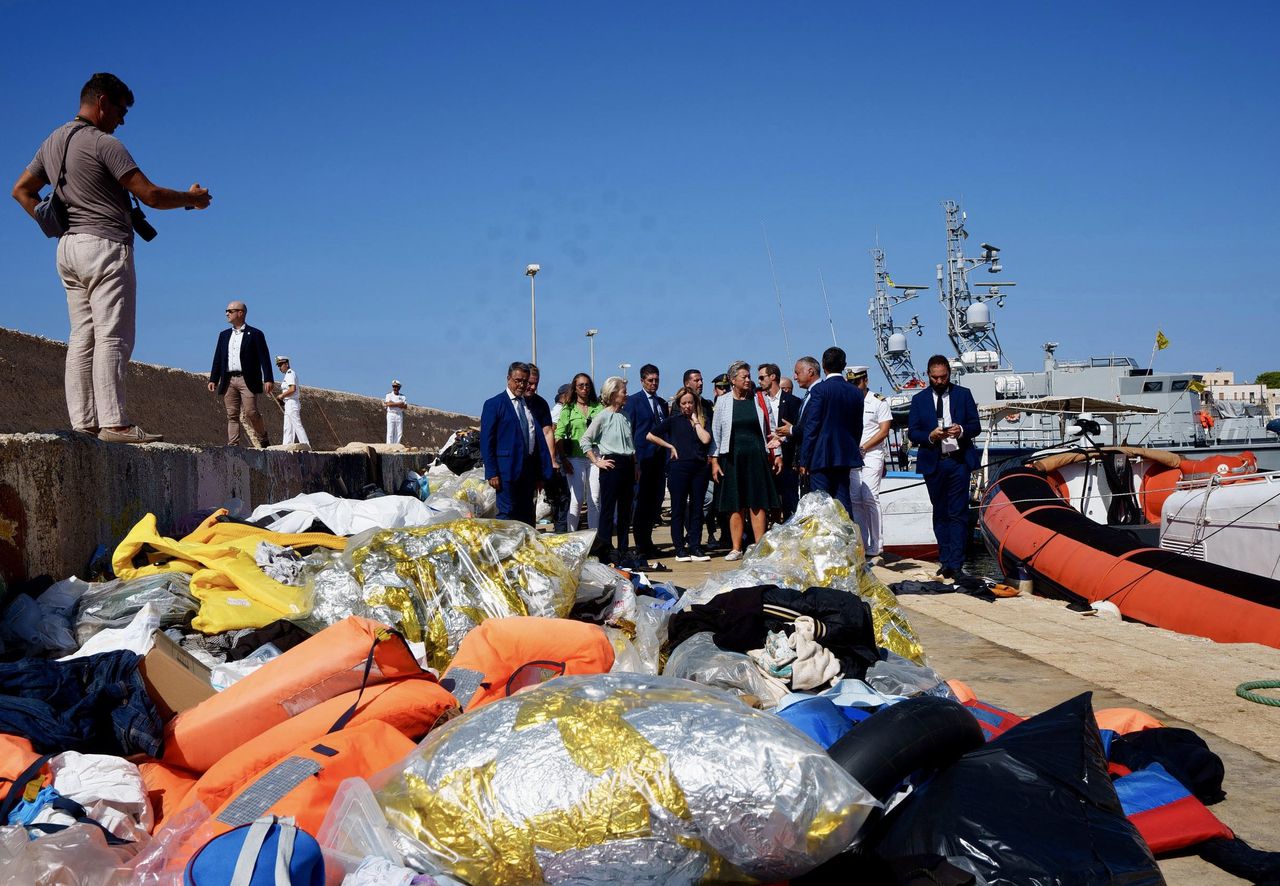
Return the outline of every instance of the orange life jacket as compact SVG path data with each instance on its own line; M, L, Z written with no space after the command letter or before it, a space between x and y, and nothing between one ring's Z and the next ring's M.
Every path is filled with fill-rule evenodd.
M614 650L604 630L597 625L566 619L524 616L487 619L464 637L455 656L442 677L442 684L453 693L464 710L471 710L562 674L595 674L608 672L614 661Z
M376 621L352 616L299 644L214 696L175 717L166 727L162 760L201 774L225 755L278 724L340 694L359 688L367 675L367 685L426 675L402 636Z
M318 705L269 729L228 753L210 767L167 814L172 814L200 802L211 810L220 808L247 780L277 762L299 745L309 742L325 742L330 729L356 701L359 691L353 690ZM416 742L458 706L454 698L429 676L404 679L367 688L345 729L350 729L368 722L379 721L397 730L412 742Z
M211 818L193 832L173 854L172 869L185 864L209 839L266 814L295 817L297 826L315 836L318 832L341 781L351 777L367 778L403 759L415 748L415 743L398 730L378 720L346 728L317 740L311 739L294 748L285 757L260 771L249 774L227 801L214 811Z

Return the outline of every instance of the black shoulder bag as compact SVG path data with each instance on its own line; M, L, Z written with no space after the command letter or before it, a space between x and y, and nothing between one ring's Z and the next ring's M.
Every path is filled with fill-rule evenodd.
M58 238L67 233L69 222L66 204L59 195L59 188L65 185L65 171L70 142L79 131L88 128L87 124L78 127L71 132L66 141L60 169L51 193L37 204L34 210L35 217L42 231L50 238Z

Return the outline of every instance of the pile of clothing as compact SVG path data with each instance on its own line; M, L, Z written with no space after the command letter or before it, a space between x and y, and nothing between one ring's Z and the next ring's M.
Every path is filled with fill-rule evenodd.
M431 886L560 883L994 882L998 880L1159 883L1154 853L1194 851L1243 876L1265 881L1280 865L1236 838L1207 808L1221 797L1222 765L1198 737L1130 711L1094 711L1084 697L1024 720L936 673L895 596L864 567L856 526L822 494L807 495L793 519L768 531L735 568L689 590L589 560L592 533L539 534L526 525L478 517L473 476L437 492L383 505L303 495L253 512L259 526L221 510L187 520L189 531L172 539L147 515L115 548L109 580L31 583L8 600L0 625L0 882L176 886L199 864L203 883L217 865L247 859L294 882ZM169 707L147 662L165 644L210 676L198 699Z

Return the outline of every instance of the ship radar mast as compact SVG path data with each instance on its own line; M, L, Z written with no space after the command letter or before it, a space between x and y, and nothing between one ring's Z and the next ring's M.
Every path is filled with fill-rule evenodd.
M895 326L892 316L892 308L915 297L918 292L929 289L927 285L907 285L894 283L886 269L884 251L877 247L871 251L875 266L875 292L870 301L868 313L871 318L876 342L876 358L885 376L895 392L922 386L921 378L913 366L908 345L907 334L913 331L922 336L923 328L915 315L906 326Z
M943 203L945 209L947 234L947 264L937 266L939 298L947 313L948 335L958 354L961 372L989 371L999 369L1003 357L988 302L994 300L997 307L1003 307L1006 295L1005 289L1017 285L1012 282L994 281L977 286L987 292L975 295L970 286L969 273L985 266L990 274L1000 273L999 248L986 243L981 244L982 254L977 257L965 257L964 242L969 235L965 227L967 215L954 200Z

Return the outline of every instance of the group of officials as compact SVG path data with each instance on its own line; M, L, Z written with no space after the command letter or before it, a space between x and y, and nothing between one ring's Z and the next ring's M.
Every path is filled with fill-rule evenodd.
M712 510L726 514L732 548L726 559L738 559L748 519L757 540L770 519L787 519L805 491L823 491L841 503L860 528L867 558L876 563L883 550L880 483L885 471L892 417L887 400L868 390L868 367L847 365L844 351L832 346L818 359L803 356L794 366L793 383L807 393L802 400L774 364L760 364L756 385L751 382L747 363L737 363L715 381L716 401L703 400L701 372L686 370L681 388L669 401L658 395L659 369L650 363L641 368L641 390L628 397L624 378L609 377L596 400L591 378L582 372L558 391L555 409L537 393L538 369L523 361L509 364L505 390L485 402L481 418L481 451L486 479L496 492L498 517L534 524L536 491L567 473L594 471L592 484L579 479L577 488L599 490L598 498L571 497L572 528L584 503L597 513L595 553L610 562L651 562L660 556L652 538L666 487L671 486L673 544L677 560L707 560L701 540L706 482L689 484L688 475L704 472L718 485ZM917 467L928 487L940 554L939 578L950 582L962 572L967 529L968 479L978 457L972 442L981 429L971 392L950 383L950 363L939 354L928 361L929 386L914 395L907 434L918 450ZM754 438L744 452L759 453L761 475L772 477L773 488L757 501L745 492L753 482L733 455L745 437ZM580 409L583 417L575 426L565 409ZM627 528L634 529L635 548L627 548ZM717 525L708 524L709 540Z

